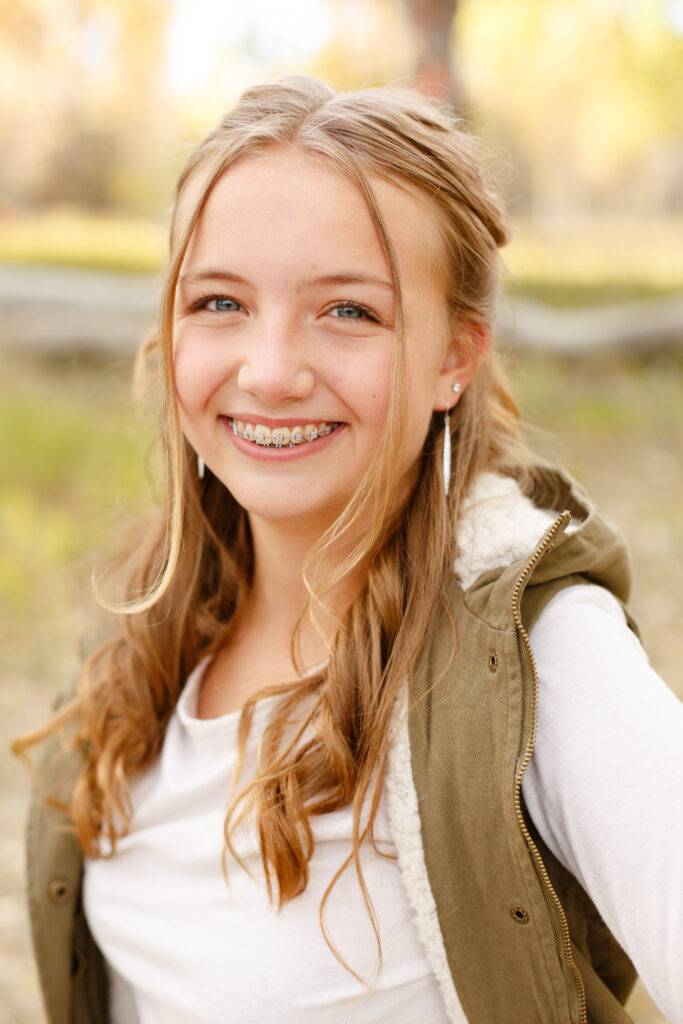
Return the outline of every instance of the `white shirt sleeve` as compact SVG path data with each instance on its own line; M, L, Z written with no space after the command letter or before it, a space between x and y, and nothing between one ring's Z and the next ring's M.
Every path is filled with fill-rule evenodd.
M683 1023L683 705L651 668L642 647L627 626L620 606L610 593L594 585L569 586L550 601L537 620L530 637L539 679L538 727L534 756L521 786L530 815L547 846L589 893L603 918L632 959L648 991L671 1024Z
M129 982L120 975L105 959L105 969L107 973L109 986L109 1017L112 1022L125 1022L125 1024L140 1024L140 1019L138 1013L133 989Z

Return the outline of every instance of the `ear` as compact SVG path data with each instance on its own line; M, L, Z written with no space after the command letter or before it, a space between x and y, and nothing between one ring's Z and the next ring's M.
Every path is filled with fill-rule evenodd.
M487 356L490 346L490 329L487 324L474 320L469 321L458 321L453 327L437 382L434 407L435 411L444 411L455 406ZM459 390L453 390L459 384Z

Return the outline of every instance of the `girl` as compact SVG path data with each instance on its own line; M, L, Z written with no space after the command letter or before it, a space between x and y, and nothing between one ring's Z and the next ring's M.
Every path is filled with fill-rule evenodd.
M568 479L530 460L519 439L517 410L489 349L505 230L500 202L484 175L477 147L444 110L414 94L381 90L339 96L311 78L252 88L192 155L179 181L157 334L143 355L161 390L169 501L133 546L118 634L89 659L73 700L58 712L28 827L29 890L37 957L50 1022L281 1022L622 1022L636 964L672 1021L683 1021L683 975L674 959L682 938L680 842L670 842L671 810L683 793L681 706L651 672L622 605L628 594L628 565L621 541Z

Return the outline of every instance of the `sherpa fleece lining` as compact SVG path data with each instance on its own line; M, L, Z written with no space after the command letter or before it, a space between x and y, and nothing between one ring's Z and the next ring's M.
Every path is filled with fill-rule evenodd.
M410 903L415 913L418 931L443 996L449 1020L460 1024L465 1018L451 975L425 862L417 795L412 775L406 696L405 692L395 706L385 785L388 812L400 870ZM522 492L514 479L484 472L478 478L463 503L458 529L458 553L454 566L456 576L464 589L469 589L482 573L511 564L531 554L557 517L553 512L537 508Z

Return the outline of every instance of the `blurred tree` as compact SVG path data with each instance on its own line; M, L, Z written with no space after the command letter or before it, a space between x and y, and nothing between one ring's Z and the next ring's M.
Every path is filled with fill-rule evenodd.
M459 0L403 0L411 21L415 44L416 83L423 92L440 98L449 97L458 109L463 109L463 87L453 58L454 35L453 26Z
M412 61L414 44L407 18L396 16L406 14L402 6L397 13L397 0L327 0L333 21L332 37L309 66L309 70L340 89L361 88L388 83L405 84L404 79ZM352 45L350 45L350 26L352 26Z
M507 191L520 212L569 220L577 210L683 210L683 37L674 30L667 0L319 0L331 14L332 38L306 67L340 88L418 81L425 91L452 96L493 148L509 154L516 174ZM205 38L214 41L212 73L190 101L171 93L164 79L168 22L175 0L0 0L0 199L48 203L66 199L143 210L165 208L179 140L199 135L246 83L293 67L263 62L249 40L220 35L206 5L190 13ZM227 3L221 17L230 21Z
M506 147L522 170L515 185L521 206L539 217L569 218L577 208L662 209L665 205L683 208L680 180L683 167L683 39L670 28L664 0L495 0L478 2L463 2L459 22L463 74L475 103L472 117L489 140Z
M0 146L6 155L0 170L0 190L33 202L78 201L87 205L148 204L153 198L153 185L142 186L146 172L161 155L158 144L166 120L160 80L165 56L165 26L171 6L169 0L0 0ZM137 181L120 170L135 165Z

